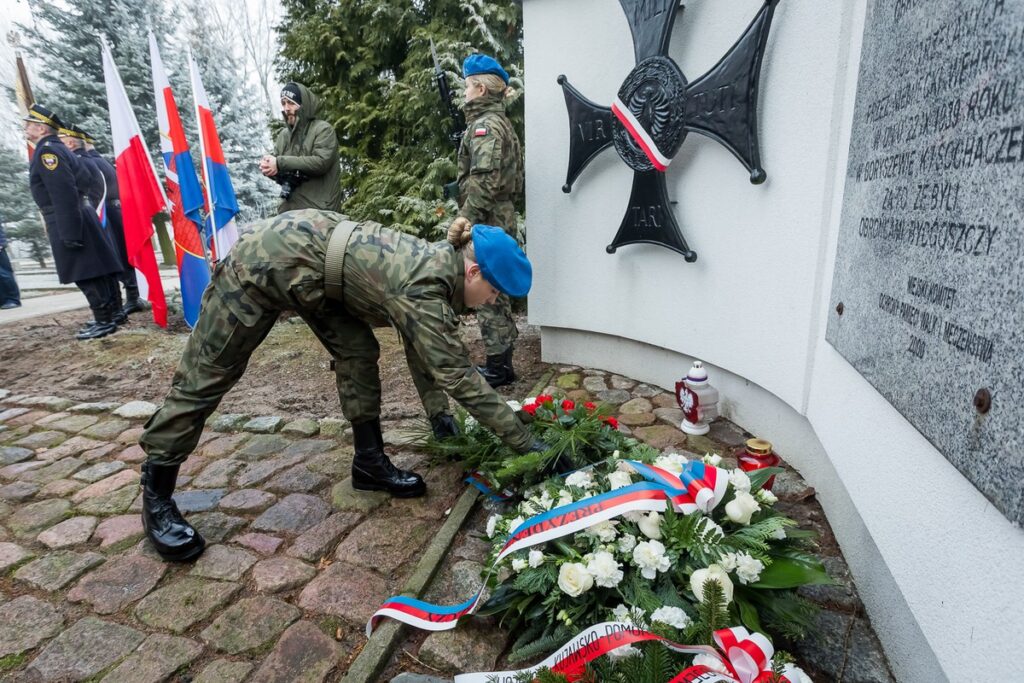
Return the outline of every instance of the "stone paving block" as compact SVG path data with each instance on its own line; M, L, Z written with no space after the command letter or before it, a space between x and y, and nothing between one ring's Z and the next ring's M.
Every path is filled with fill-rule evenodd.
M595 393L607 390L608 387L603 376L589 376L583 378L583 388L591 393Z
M740 428L729 420L723 418L719 418L711 422L708 437L731 447L739 447L744 445L749 436Z
M142 522L139 514L129 514L110 517L99 523L94 532L93 538L101 541L99 546L101 550L119 551L135 543L144 533Z
M316 570L298 559L275 557L260 561L253 569L252 576L256 591L263 593L273 593L291 590L307 583L316 575Z
M124 462L118 461L99 462L78 472L71 476L75 479L88 484L94 483L126 468L127 466Z
M357 512L342 512L333 514L298 537L286 552L289 556L309 561L314 562L327 555L341 538L359 523L362 518L362 514Z
M41 468L45 466L44 462L32 460L34 461L21 462L0 468L0 478L7 480L12 480L22 476L26 472Z
M333 418L327 417L319 420L320 434L325 436L338 438L344 436L345 432L350 426L347 420L340 418Z
M208 459L197 455L193 453L180 465L179 472L179 482L182 475L190 476L200 472L208 463Z
M220 500L219 507L224 510L231 512L260 512L267 509L277 501L277 496L259 489L240 489L229 494Z
M63 550L49 553L19 568L14 574L14 578L42 590L51 591L59 590L86 571L102 563L105 559L101 554L92 552L77 553L72 551Z
M172 496L177 504L180 511L184 514L198 512L203 512L215 508L219 502L225 495L227 489L195 489L197 490L178 491ZM179 486L184 484L179 476Z
M0 423L6 422L12 419L23 415L29 412L29 408L10 408L0 411Z
M304 437L309 437L314 436L319 433L319 425L316 420L305 418L300 418L287 423L282 427L281 432L285 434L296 435Z
M630 390L636 386L637 382L631 378L625 377L618 375L613 375L608 379L613 389Z
M657 419L653 413L639 413L635 414L619 414L618 419L619 423L631 427L639 427L648 426L654 424Z
M263 482L278 472L300 463L308 457L303 454L294 454L292 455L283 455L259 462L249 464L236 478L235 484L242 487L252 486Z
M333 507L340 511L368 513L388 503L391 497L385 492L375 492L357 491L353 489L351 476L338 483L332 488L331 497Z
M209 546L198 559L189 574L196 577L231 581L238 581L257 560L256 556L245 550L218 544Z
M391 679L390 683L451 683L451 679L444 679L432 676L408 672L404 672Z
M296 493L289 495L260 515L252 524L253 529L262 531L291 533L300 534L325 519L331 511L329 506L320 498L309 495Z
M205 539L209 543L220 543L227 539L237 531L246 526L247 520L242 518L228 515L218 511L211 511L193 516L189 520Z
M0 658L21 653L35 648L45 640L58 634L63 626L64 619L60 611L48 602L29 596L22 596L0 606Z
M306 464L308 469L323 475L334 481L339 481L350 476L353 454L349 448L345 450L336 450L313 456Z
M16 536L34 536L40 531L62 520L70 510L71 505L66 499L51 499L22 506L7 519L7 526Z
M71 518L57 524L38 535L37 540L52 549L61 549L86 542L92 535L97 523L97 518L89 516L80 516Z
M654 406L660 408L679 408L676 397L672 394L668 393L660 393L655 396L650 398L651 401Z
M193 577L185 577L152 593L139 602L134 611L139 620L150 627L166 630L176 633L182 633L194 624L207 618L216 610L226 604L241 587L239 584L205 580Z
M32 407L44 408L48 410L56 412L65 410L71 406L74 402L63 398L52 396L30 396L19 401L20 404Z
M112 558L101 567L85 576L81 581L68 592L67 599L72 602L85 602L91 605L93 610L100 614L111 614L119 611L148 594L157 584L169 566L167 563L138 555L126 555Z
M203 488L223 488L228 487L234 475L246 466L244 462L226 459L219 459L205 466L199 474L195 476L193 483L195 486Z
M660 422L673 427L678 427L681 423L684 417L683 412L680 408L672 407L670 408L657 408L653 411L655 416Z
M130 464L134 464L144 462L147 456L140 446L136 444L124 449L116 455L116 459Z
M127 511L138 493L138 486L130 485L107 494L91 498L77 505L77 510L83 513L101 516L108 516L122 514Z
M219 651L232 655L259 648L275 640L287 627L301 616L301 611L294 606L274 598L256 597L241 600L227 609L209 626L200 633L202 639L209 645Z
M203 649L201 645L187 638L170 636L162 634L152 634L143 642L141 646L112 671L103 678L104 683L160 683L166 680L176 671L199 656Z
M636 397L651 399L661 393L661 389L642 383L631 390L631 394Z
M44 431L30 434L12 444L17 447L27 448L32 450L53 448L65 440L67 436L64 432L54 431Z
M95 424L99 421L98 417L90 415L74 415L65 413L60 419L56 419L48 422L46 426L52 429L74 434L76 434Z
M282 493L307 493L315 491L325 485L328 481L327 477L311 471L304 465L300 464L295 466L276 475L266 484L266 488L272 491Z
M281 456L303 455L308 457L322 454L337 448L337 444L333 441L322 439L300 439L291 443L282 451Z
M127 429L119 434L116 440L118 444L137 444L145 429L141 427L134 427Z
M634 433L637 438L645 442L654 448L660 450L681 446L687 443L686 435L676 428L665 425L652 425L654 426L639 427L634 430Z
M233 538L231 542L244 546L253 550L264 556L269 556L274 554L284 541L281 538L261 533L247 533Z
M68 479L58 479L47 484L41 488L38 494L40 498L62 497L67 497L80 490L86 485L82 482Z
M193 679L191 683L241 683L249 679L249 674L253 667L251 663L219 659L210 663Z
M620 415L631 414L649 413L653 410L653 406L650 401L644 398L634 398L622 404L619 408Z
M91 617L85 617L62 633L45 647L28 668L29 674L39 676L45 681L63 681L67 680L82 681L89 679L119 661L137 648L145 638L145 634L132 628Z
M228 413L215 416L207 423L211 430L219 432L235 431L241 428L249 419L248 415Z
M13 426L13 419L11 423L0 425L0 442L9 445L25 437L30 434L32 430L31 426Z
M7 485L0 487L0 499L9 503L18 503L26 500L32 497L40 490L40 485L26 481L18 481Z
M67 409L72 412L91 414L99 414L109 412L118 407L119 404L115 402L87 402L74 405Z
M629 392L621 389L610 389L596 392L596 398L601 402L611 405L618 405L628 402L632 398Z
M263 662L250 683L321 683L332 669L337 665L342 654L340 646L312 623L308 621L301 621L294 624L284 633L271 653Z
M580 389L581 377L578 373L567 373L559 376L555 381L555 385L561 389L566 390Z
M251 435L245 433L229 435L219 436L208 442L200 447L197 452L200 456L216 459L226 457L233 453L250 438Z
M7 542L0 542L0 573L5 573L11 568L35 556L33 552L16 544Z
M105 441L110 441L115 439L123 432L127 429L131 428L132 424L128 421L123 419L109 419L100 422L90 427L82 432L83 436Z
M26 448L8 446L0 448L0 465L4 466L28 460L34 457L34 451Z
M56 480L66 478L76 472L85 465L85 462L77 458L69 457L54 461L50 464L26 473L21 476L22 480L44 485Z
M119 445L110 443L103 443L103 444L80 453L78 457L86 462L94 462L108 456L117 451L120 447Z
M248 462L253 462L266 459L280 454L291 443L288 439L276 434L254 434L237 452L235 458Z
M140 477L140 473L134 469L123 470L88 486L72 496L72 502L78 504L90 499L110 493L129 485L135 485L139 483Z
M334 562L302 590L297 603L302 608L318 613L327 614L344 618L355 624L365 624L376 608L394 591L387 581L375 573L362 567L347 564L343 562Z
M281 430L285 422L284 419L278 416L259 416L251 419L245 423L241 428L245 431L260 434L273 434Z
M152 416L160 407L148 401L131 401L121 406L112 412L114 415L128 419L145 420Z
M5 423L7 427L26 427L28 430L35 422L48 416L50 413L40 410L31 410L20 415L9 418Z
M508 634L504 631L487 624L470 621L454 630L431 633L423 643L419 651L419 658L428 666L459 671L493 670L499 656L507 644Z
M384 572L396 570L429 541L433 525L426 521L409 519L398 515L389 515L371 518L356 527L337 548L335 555L337 559L371 569L378 568Z

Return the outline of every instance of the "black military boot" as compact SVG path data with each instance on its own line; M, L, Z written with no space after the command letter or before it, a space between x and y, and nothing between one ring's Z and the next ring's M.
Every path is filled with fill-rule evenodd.
M510 346L507 350L500 354L488 355L486 359L486 365L483 367L477 366L477 370L481 373L490 386L494 388L510 384L515 381L515 376L512 363L513 348Z
M397 498L409 498L423 496L426 492L426 485L421 476L413 472L401 470L394 466L385 454L379 419L352 424L355 453L352 468L352 485L355 490L368 491L386 491Z
M430 422L434 438L439 441L450 437L454 437L459 435L459 430L454 418L450 414L442 413L430 418Z
M142 466L143 505L142 518L145 532L162 558L167 561L178 562L186 562L197 558L205 548L205 540L183 517L172 498L180 465L158 465L146 462Z
M95 319L93 325L87 327L82 330L76 335L76 339L81 340L89 340L104 337L117 331L117 327L114 323L111 315L109 311L104 308L94 310Z

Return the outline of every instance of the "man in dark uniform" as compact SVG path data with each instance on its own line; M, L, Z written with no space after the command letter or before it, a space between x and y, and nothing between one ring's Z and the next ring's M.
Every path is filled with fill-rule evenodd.
M60 283L74 282L84 294L93 312L95 324L76 335L81 340L99 338L116 331L111 304L112 289L118 286L113 276L121 270L112 249L102 234L102 227L87 195L87 188L91 181L89 173L76 157L58 140L57 131L65 126L54 113L41 105L33 104L24 120L26 137L37 145L29 169L30 191L43 216Z
M21 306L20 293L7 252L8 243L1 219L0 221L0 310L14 309Z
M107 186L107 197L106 208L111 234L114 239L117 254L122 262L123 270L118 278L125 288L125 303L122 311L126 315L147 310L148 306L140 297L135 268L129 263L119 195L119 189L115 166L95 149L95 140L86 132L76 127L76 130L83 136L86 157L92 159L103 175Z

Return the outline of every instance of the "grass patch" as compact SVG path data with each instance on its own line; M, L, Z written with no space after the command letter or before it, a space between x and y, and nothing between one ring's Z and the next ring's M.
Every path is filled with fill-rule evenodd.
M20 667L28 659L28 655L27 651L22 653L14 654L10 654L0 658L0 671L6 671Z

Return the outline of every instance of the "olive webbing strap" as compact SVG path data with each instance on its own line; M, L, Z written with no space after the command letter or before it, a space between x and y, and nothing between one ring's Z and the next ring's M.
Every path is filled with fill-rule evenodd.
M325 280L325 292L328 298L341 301L343 293L343 272L346 249L351 236L359 224L353 221L346 220L339 223L332 232L329 239L326 253L324 274Z

